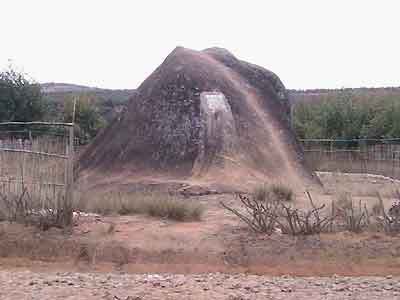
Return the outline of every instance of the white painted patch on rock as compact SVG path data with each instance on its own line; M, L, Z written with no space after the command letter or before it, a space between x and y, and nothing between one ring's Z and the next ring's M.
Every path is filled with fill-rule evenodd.
M237 142L237 136L235 122L228 100L223 93L217 92L203 92L200 96L200 121L201 127L199 141L199 152L193 170L193 174L200 174L206 172L211 166L220 166L225 161L224 157L234 152Z
M212 93L206 92L208 93L202 93L201 96L201 104L206 107L206 108L210 113L214 113L220 111L230 112L230 108L229 105L226 100L225 96L221 93Z

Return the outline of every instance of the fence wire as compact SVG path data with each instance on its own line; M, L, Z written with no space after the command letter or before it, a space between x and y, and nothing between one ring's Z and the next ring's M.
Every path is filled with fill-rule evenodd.
M317 171L356 173L366 173L380 175L400 179L400 138L392 139L362 139L342 140L320 139L301 140L304 150L306 160L313 169Z

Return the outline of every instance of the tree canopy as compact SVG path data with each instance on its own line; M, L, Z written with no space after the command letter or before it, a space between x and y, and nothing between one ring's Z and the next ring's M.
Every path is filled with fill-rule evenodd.
M45 114L45 107L40 85L30 80L22 73L17 71L14 68L10 67L0 73L0 122L11 121L19 121L24 122L42 120Z
M342 91L341 93L329 96L321 101L304 103L300 102L294 105L293 112L293 127L299 137L303 139L362 139L366 138L373 139L396 138L400 138L400 96L390 94L377 97L376 96L368 98L363 95L359 95L346 91Z

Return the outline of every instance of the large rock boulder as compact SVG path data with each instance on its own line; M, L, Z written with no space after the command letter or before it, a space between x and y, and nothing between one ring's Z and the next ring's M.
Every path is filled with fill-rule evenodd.
M275 74L261 67L239 60L226 50L217 48L198 51L177 47L166 59L138 88L124 113L100 133L80 157L80 171L89 180L110 180L114 177L114 182L163 181L183 182L188 184L233 186L239 188L257 182L281 181L293 186L300 186L317 182L313 173L305 166L302 150L290 127L290 106L284 85Z

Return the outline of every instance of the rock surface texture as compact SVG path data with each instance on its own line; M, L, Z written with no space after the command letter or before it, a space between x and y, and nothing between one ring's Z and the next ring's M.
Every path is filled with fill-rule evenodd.
M80 157L80 172L99 171L109 174L123 173L132 180L148 179L161 180L183 180L187 182L206 183L222 182L226 185L246 185L253 182L283 181L291 185L300 185L317 183L313 173L305 166L302 151L290 127L290 105L284 85L275 74L261 67L239 60L226 50L215 48L198 51L177 47L166 59L140 86L130 102L125 112L101 133Z
M400 287L399 278L387 277L319 277L298 278L294 277L275 277L240 275L209 274L199 275L144 275L72 273L50 273L16 272L0 271L0 299L17 300L77 299L84 300L94 299L117 300L154 300L183 299L187 300L216 299L226 300L275 299L295 300L322 299L326 300L335 299L339 300L354 299L361 300L366 299L371 300L400 299Z

